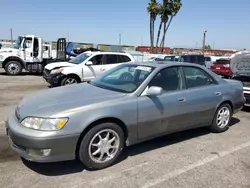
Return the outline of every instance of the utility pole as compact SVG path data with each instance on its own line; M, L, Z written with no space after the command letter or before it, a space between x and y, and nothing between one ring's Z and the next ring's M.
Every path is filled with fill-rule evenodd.
M205 51L205 49L206 35L207 31L205 30L203 34L203 45L202 47L203 51L203 55Z
M10 28L11 41L12 46L13 44L13 39L12 28Z
M121 47L121 34L119 34L119 44Z

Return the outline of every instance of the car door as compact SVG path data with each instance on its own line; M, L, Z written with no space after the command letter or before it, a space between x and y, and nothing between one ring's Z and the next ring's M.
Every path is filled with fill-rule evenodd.
M215 109L222 99L222 95L220 86L216 82L209 73L202 69L198 67L190 66L184 66L182 67L186 85L187 89L187 94L185 97L186 100L185 103L189 108L190 112L189 118L185 120L186 126L190 127L194 127L205 126L210 124L213 118Z
M186 107L185 100L187 93L185 90L184 79L179 66L175 66L173 67L165 68L157 73L157 74L151 81L141 96L138 97L138 139L146 139L154 137L170 132L174 132L178 130L181 130L184 125L185 118L188 118L189 112L189 106ZM158 96L146 96L146 90L152 86L158 86L163 88L163 94Z
M114 67L119 65L120 64L127 62L128 62L128 59L123 57L120 57L120 55L114 54L107 54L107 57L104 67L103 67L105 71L110 70L108 69L114 68Z
M92 63L92 65L89 65L83 64L83 69L82 67L83 73L83 81L91 80L92 79L102 74L105 70L104 68L106 60L106 56L103 54L99 54L95 55L87 61L91 61Z

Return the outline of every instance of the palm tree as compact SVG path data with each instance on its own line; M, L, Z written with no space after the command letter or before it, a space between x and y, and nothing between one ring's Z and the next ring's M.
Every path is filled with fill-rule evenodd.
M168 22L169 15L168 17L169 12L168 8L167 4L168 6L168 0L163 0L163 1L162 5L159 5L159 13L161 17L161 23L160 21L158 32L156 44L156 49L158 52L158 45L160 37L160 34L162 29L162 25L164 24L164 28L166 27L166 23Z
M160 44L161 50L162 52L163 50L165 41L165 37L168 29L170 25L171 24L173 19L177 14L182 6L181 0L170 0L170 2L167 1L169 0L166 0L165 3L165 8L167 12L168 17L168 19L170 15L170 18L168 24L166 23L168 22L164 22L164 30L162 39Z
M155 1L157 0L151 0L148 4L147 10L150 15L150 36L151 50L152 53L152 50L154 46L154 27L155 21L159 11L159 4Z

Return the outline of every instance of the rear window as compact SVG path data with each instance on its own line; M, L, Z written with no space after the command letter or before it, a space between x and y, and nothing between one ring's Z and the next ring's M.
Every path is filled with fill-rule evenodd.
M222 65L230 64L230 60L218 59L220 60L215 60L217 61L213 64L224 64Z

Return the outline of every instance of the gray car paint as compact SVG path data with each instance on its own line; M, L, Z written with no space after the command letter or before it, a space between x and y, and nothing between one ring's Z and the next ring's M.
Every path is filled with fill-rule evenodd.
M243 87L241 82L231 80L227 81L221 78L211 71L202 66L186 63L174 62L170 62L166 64L156 63L138 63L138 65L155 66L154 70L134 93L127 94L108 90L96 87L87 83L65 86L41 91L25 97L18 105L18 113L21 118L18 122L15 113L11 113L6 123L6 127L11 131L11 138L20 145L30 148L35 148L42 149L51 148L55 150L50 156L42 159L29 156L19 148L11 147L26 159L41 162L57 161L74 159L76 147L81 133L94 122L103 119L112 119L118 121L124 126L128 134L126 142L127 146L149 139L170 133L197 127L211 125L216 108L224 101L230 101L235 112L241 109L244 102L242 96ZM140 96L150 81L160 70L172 66L189 66L198 67L204 70L214 78L218 84L170 92L165 93L159 96ZM68 117L69 121L61 130L55 131L44 131L34 130L21 126L20 120L28 116L49 117ZM183 103L178 100L182 98L186 99ZM221 93L217 97L216 93Z

